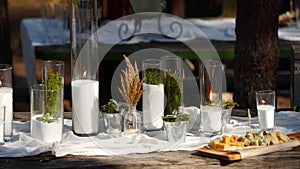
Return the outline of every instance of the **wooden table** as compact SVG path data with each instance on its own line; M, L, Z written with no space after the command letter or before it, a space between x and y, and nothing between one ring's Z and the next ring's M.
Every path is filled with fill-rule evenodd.
M299 146L290 150L283 151L255 157L241 160L242 161L229 162L201 156L196 151L184 151L166 152L156 153L123 155L121 156L74 156L70 155L58 158L52 156L50 152L31 157L15 158L0 158L0 168L131 168L129 169L136 168L218 168L222 167L239 168L290 168L299 168L300 164L300 146ZM29 112L19 112L14 114L14 120L24 121L29 120ZM234 111L232 115L246 115L244 111ZM71 113L65 113L65 118L71 118Z

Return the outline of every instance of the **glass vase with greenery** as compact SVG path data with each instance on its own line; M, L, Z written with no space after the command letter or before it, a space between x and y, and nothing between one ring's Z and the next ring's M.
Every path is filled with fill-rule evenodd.
M161 69L161 63L159 59L147 59L143 61L143 76L145 79L143 86L144 91L143 96L143 109L142 113L143 127L143 131L148 131L161 130L163 126L163 121L161 117L165 116L164 115L164 91L163 76L163 72Z
M180 84L182 80L179 76L175 74L171 75L170 73L166 72L165 78L164 81L164 86L165 86L164 90L166 97L166 105L164 113L164 115L176 114L181 111L179 109L182 105L182 88L181 84Z
M47 97L47 103L45 103L45 107L44 111L43 116L37 118L37 120L48 123L51 123L56 121L62 116L63 110L63 98L64 76L64 62L60 61L51 60L49 61L43 61L42 70L42 82L45 86L46 90L51 91L46 97Z
M48 74L48 79L46 84L45 85L46 89L51 91L47 96L46 95L48 103L47 101L45 108L45 111L42 117L37 118L37 120L48 123L54 122L58 120L61 116L62 102L61 97L62 91L62 81L63 77L57 73L53 72L50 71Z

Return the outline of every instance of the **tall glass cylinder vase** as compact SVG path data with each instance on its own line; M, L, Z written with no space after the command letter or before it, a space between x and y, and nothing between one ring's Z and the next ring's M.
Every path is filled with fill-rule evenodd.
M183 113L183 67L181 58L173 56L163 56L165 57L161 57L161 62L164 72L164 90L166 98L166 104L164 112L164 116L172 114L174 115Z
M62 142L63 124L63 94L59 88L55 89L50 89L47 85L43 84L37 84L32 86L31 87L31 97L30 101L31 105L30 107L31 111L31 136L36 139L46 142Z
M162 129L163 125L163 121L162 118L164 115L164 93L163 74L160 61L159 59L148 59L143 61L143 76L145 80L143 86L144 91L143 96L143 112L142 116L143 122L143 130L147 131L154 130L158 130Z
M5 118L4 137L5 141L9 141L13 139L13 93L12 74L12 66L8 64L0 64L0 105L6 106L5 107Z
M80 136L96 135L99 131L99 91L98 72L99 59L97 54L98 50L98 40L97 36L91 36L97 31L100 18L101 7L98 0L69 0L70 16L71 24L70 28L71 56L71 64L72 80L71 84L72 88L72 112L73 132Z
M222 128L222 65L220 62L211 60L204 60L200 66L200 100L200 133L203 135L210 136L214 135L221 134Z
M63 61L55 60L49 60L47 61L43 61L42 64L42 83L45 84L48 89L52 90L61 89L63 94L64 90L64 79L65 69L65 65Z

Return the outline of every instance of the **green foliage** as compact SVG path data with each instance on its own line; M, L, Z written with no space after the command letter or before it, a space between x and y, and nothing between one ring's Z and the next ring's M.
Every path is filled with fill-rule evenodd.
M161 74L159 71L160 70L146 70L146 82L149 84L154 85L158 85L162 83L162 79Z
M36 119L43 122L50 123L57 121L60 116L60 112L62 107L61 102L61 98L63 83L62 84L63 78L59 73L54 73L56 72L49 71L47 76L48 78L46 82L44 82L48 91L50 91L47 96L47 102L45 108L45 112L43 116Z
M185 121L189 121L190 117L190 114L181 114L179 115L167 115L164 117L163 118L164 121L167 122L176 122Z
M106 104L102 106L102 112L105 113L119 113L119 110L120 106L114 99L110 99L110 101Z
M182 104L182 99L181 86L179 86L178 82L182 80L182 79L179 78L178 75L174 74L172 75L168 73L167 72L164 81L164 90L166 97L167 101L166 106L164 113L165 116L171 114L175 114L177 113L179 108Z
M236 106L239 106L239 104L235 102L223 102L222 108L223 107L225 109L230 109Z

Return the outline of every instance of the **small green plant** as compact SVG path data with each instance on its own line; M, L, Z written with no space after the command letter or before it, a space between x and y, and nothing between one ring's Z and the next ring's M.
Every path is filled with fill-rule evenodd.
M190 117L190 114L180 114L178 115L167 115L164 117L163 118L164 121L167 122L176 122L185 121L189 121Z
M37 120L48 123L51 123L57 121L60 116L61 106L61 98L63 83L62 84L63 78L59 73L54 73L56 72L49 71L48 73L46 82L44 82L47 90L51 90L51 92L46 96L47 98L47 102L45 108L45 112L42 117L37 118Z
M222 103L224 104L222 105L223 109L230 109L236 106L239 106L239 104L235 102L229 102L227 101Z
M158 70L148 69L150 70L146 70L146 82L149 84L154 85L158 85L162 83L162 77L160 71Z
M172 75L167 72L165 77L164 84L164 90L166 97L167 101L166 106L164 113L165 116L171 114L175 114L180 110L178 110L179 108L182 104L182 99L181 86L179 86L178 82L181 81L180 77L179 77L175 74Z
M114 99L110 99L110 101L106 104L101 107L102 112L105 113L119 113L119 110L120 106Z

